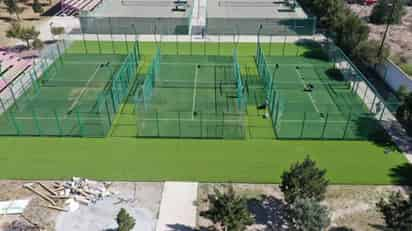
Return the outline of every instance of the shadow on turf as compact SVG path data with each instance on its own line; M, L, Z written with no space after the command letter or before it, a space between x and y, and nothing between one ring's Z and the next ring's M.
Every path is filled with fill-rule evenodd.
M389 175L392 179L392 183L396 184L397 185L412 186L412 165L408 163L404 163L404 164L397 166L391 169L390 168L390 173Z
M300 46L307 49L306 50L303 54L303 57L312 59L316 59L325 61L329 61L329 57L328 56L322 49L320 45L316 42L312 40L305 39L301 39L296 42L296 43L299 47Z

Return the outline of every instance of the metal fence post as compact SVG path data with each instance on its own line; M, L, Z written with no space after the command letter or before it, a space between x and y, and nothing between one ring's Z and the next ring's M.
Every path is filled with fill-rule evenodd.
M88 54L88 50L86 42L84 33L82 33L82 37L84 48L85 55L86 54Z
M2 99L0 97L0 102L3 112L6 112L6 108Z
M176 54L179 55L179 45L178 40L178 36L176 33L176 40L175 38L176 42L175 40L176 50Z
M326 115L324 125L322 130L321 139L324 139L325 131L327 126L329 114L330 113L326 113Z
M206 55L206 37L204 37L203 46L203 55Z
M39 122L37 116L35 112L35 110L36 109L32 108L32 115L34 122L35 125L37 129L39 137L41 134L41 130Z
M60 136L63 136L63 132L62 128L60 124L60 121L58 117L58 113L57 112L55 108L54 113L57 127L59 131Z
M128 44L127 35L125 34L124 33L125 45L127 53L129 53L129 48Z
M303 137L305 125L306 119L306 112L303 113L303 118L301 126L301 132L300 137L302 140Z
M271 33L269 40L269 53L268 51L269 54L267 55L271 56L272 48L272 42L273 36Z
M16 120L15 115L11 110L8 114L7 112L7 114L12 122L16 130L17 135L21 135L21 130Z
M179 110L178 115L178 125L179 137L182 137L181 128L181 113Z
M160 137L160 130L159 119L158 112L157 110L155 114L156 116L156 120L157 132L157 136Z
M222 137L224 138L225 123L225 121L224 110L222 113Z
M76 109L76 116L79 128L79 132L81 134L79 134L80 136L84 136L84 132L83 123L82 125L80 114L78 109Z
M221 48L220 44L221 46L220 41L220 34L216 35L218 36L218 56L219 56L221 51L220 50Z
M287 35L285 35L285 38L283 44L282 52L282 56L285 56L285 49L286 45Z
M347 121L345 125L344 133L342 139L345 139L349 125L351 119L352 113L352 111L348 116Z
M373 111L376 99L377 98L375 94L374 93L374 97L371 105L370 112L372 112Z
M13 102L18 109L18 104L17 103L15 94L13 90L13 86L9 86L10 91L13 99Z
M193 43L192 39L192 35L190 35L190 55L193 55L192 48Z
M107 96L104 97L105 104L107 115L109 126L111 126L112 122L111 114L110 112L108 103L106 98Z
M200 126L200 136L202 139L203 135L203 126L202 121L203 123L202 118L202 114L203 113L199 112L199 116Z

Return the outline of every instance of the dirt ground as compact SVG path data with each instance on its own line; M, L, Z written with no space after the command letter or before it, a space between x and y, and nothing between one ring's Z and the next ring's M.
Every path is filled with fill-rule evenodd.
M400 191L404 192L404 188L397 186L329 186L324 203L330 211L331 215L331 225L330 230L339 227L346 227L351 228L357 231L375 231L382 230L383 221L375 206L379 199L387 196L394 191ZM247 197L249 210L254 214L256 221L254 225L247 228L251 231L266 230L287 230L283 220L285 205L282 194L278 186L267 185L234 184L234 188L237 193ZM201 184L199 188L199 215L202 211L206 211L208 206L207 201L207 195L213 192L214 187L222 188L223 184ZM213 224L208 220L200 215L198 216L198 225L202 230Z
M11 22L15 21L16 19L15 15L10 15L7 11L5 5L0 0L0 46L11 46L15 44L17 40L11 39L6 37L6 31L9 27ZM42 22L49 19L49 17L45 17L33 12L31 5L32 0L28 0L24 3L20 3L20 6L24 8L24 11L20 15L21 20L22 18L22 23L26 26L34 26L38 25ZM40 2L43 6L44 11L47 11L51 7L56 4L59 0L51 0L51 6L48 0L40 0Z
M110 186L109 190L116 193L113 197L102 200L91 206L82 206L76 211L69 213L62 213L57 217L55 229L57 231L70 231L74 230L79 231L91 231L112 230L116 230L116 226L115 217L121 208L125 208L130 215L135 219L136 224L133 230L146 231L153 231L155 228L159 210L163 185L162 183L130 183L125 182L121 183L115 183Z
M402 23L399 25L391 25L387 37L386 44L390 46L392 56L399 56L404 58L408 63L412 64L412 7L406 7L407 13L402 19ZM367 18L370 14L372 10L373 6L369 6L356 4L349 4L350 8L358 15L363 18ZM386 25L376 25L369 23L370 33L370 39L381 41Z
M28 190L22 187L24 183L30 183L23 181L0 181L0 201L14 200L19 199L31 199L23 214L21 215L8 215L0 216L0 231L19 231L16 229L11 229L10 227L13 222L18 222L23 224L27 226L26 230L31 230L29 227L35 227L36 225L40 227L44 230L53 230L55 220L59 212L55 210L45 208L44 206L48 205L48 203ZM37 230L39 229L32 229Z
M113 182L107 189L115 194L113 196L97 201L96 204L90 206L80 205L79 209L73 212L62 212L47 208L48 203L27 189L23 188L23 184L30 182L22 181L0 181L0 201L20 199L30 199L30 203L22 215L0 215L0 231L37 231L41 230L50 231L54 230L61 231L70 231L74 230L81 231L92 231L111 230L116 228L115 217L118 212L121 208L125 208L136 220L135 230L148 231L153 231L155 227L158 216L163 186L163 183L125 182ZM16 229L10 228L17 223L25 225L24 229ZM52 182L41 181L49 186Z
M30 199L30 203L22 215L6 215L0 216L0 231L19 231L23 229L10 229L11 224L18 222L26 225L25 231L53 230L62 231L78 230L83 231L93 231L110 230L115 228L115 217L120 208L125 208L136 220L136 230L149 231L154 231L158 216L163 188L163 183L157 182L146 183L140 182L113 182L107 189L115 194L103 200L97 201L95 205L87 206L81 205L79 209L73 212L61 212L44 207L48 203L28 190L22 187L25 181L0 181L0 201L19 199ZM331 216L331 227L330 231L337 227L347 227L359 231L381 231L384 224L380 214L376 211L376 204L381 197L386 197L392 192L400 191L405 193L406 188L398 186L329 186L324 203L329 209ZM249 231L273 230L278 231L287 230L284 220L285 206L282 193L277 185L234 184L235 191L239 194L247 197L249 210L255 215L256 223L248 228ZM198 213L197 224L202 231L213 224L200 214L208 209L208 203L207 198L208 194L212 194L215 187L222 188L226 184L200 184L198 192ZM36 225L42 228L30 228ZM42 182L48 184L52 182Z

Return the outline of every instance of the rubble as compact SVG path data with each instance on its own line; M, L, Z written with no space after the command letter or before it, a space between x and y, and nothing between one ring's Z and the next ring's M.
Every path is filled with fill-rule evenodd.
M101 200L114 194L107 189L109 184L77 177L73 177L72 180L63 182L53 182L52 184L48 185L41 182L31 183L24 184L23 187L31 191L36 194L44 200L50 204L43 206L47 208L65 212L71 212L77 210L79 207L79 203L88 206L94 204L99 200Z

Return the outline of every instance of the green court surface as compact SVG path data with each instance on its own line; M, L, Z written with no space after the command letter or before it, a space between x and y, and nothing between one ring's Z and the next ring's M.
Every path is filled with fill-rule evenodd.
M135 137L137 133L135 111L134 92L124 104L116 117L110 133L106 138L62 138L40 137L0 137L0 163L0 179L67 179L73 176L79 176L102 180L147 181L179 180L186 181L219 182L279 183L281 174L294 162L301 161L308 155L315 159L321 168L326 168L328 177L332 184L409 184L412 176L412 167L407 162L404 156L395 151L387 151L388 147L366 141L319 141L307 140L283 141L275 140L271 121L262 118L263 113L255 108L266 97L262 88L250 89L249 95L246 122L246 140L152 139ZM176 55L176 47L183 47L183 51L189 52L191 46L192 52L196 52L200 55L232 55L234 44L172 43L162 43L163 54ZM238 48L242 77L252 80L258 79L254 57L256 50L256 43L240 43ZM286 55L283 57L302 55L311 48L290 44L264 44L265 51L273 56ZM97 42L87 41L89 52L100 49L105 53L111 53L114 46L118 54L126 54L131 46L121 42L101 42L99 46ZM155 51L155 43L144 42L139 45L143 55L137 78L144 78ZM73 43L69 51L73 53L84 48L84 42Z
M268 56L263 54L259 48L260 69L266 91L273 92L270 101L273 122L277 137L281 139L321 139L370 140L383 131L375 117L379 117L380 111L370 112L359 96L358 83L363 81L354 74L354 80L347 80L342 72L347 69L341 70L336 68L335 63L331 62L322 51L314 49L311 53L300 56Z
M147 75L142 89L137 96L143 102L137 106L138 130L138 136L145 137L170 137L193 138L244 138L244 113L245 108L239 105L236 80L234 76L233 58L229 56L193 55L157 55L155 60L150 68L158 69ZM154 82L153 89L147 81ZM145 91L151 95L145 98Z
M106 113L102 114L101 106L98 100L104 89L107 88L111 80L123 62L125 55L113 54L77 54L71 53L62 56L51 64L43 73L36 73L41 75L37 82L27 89L23 86L18 91L25 92L17 100L9 110L0 117L0 134L7 135L33 135L58 136L62 135L67 136L103 136L110 125L103 126L102 119L106 119ZM51 60L43 59L44 65Z

